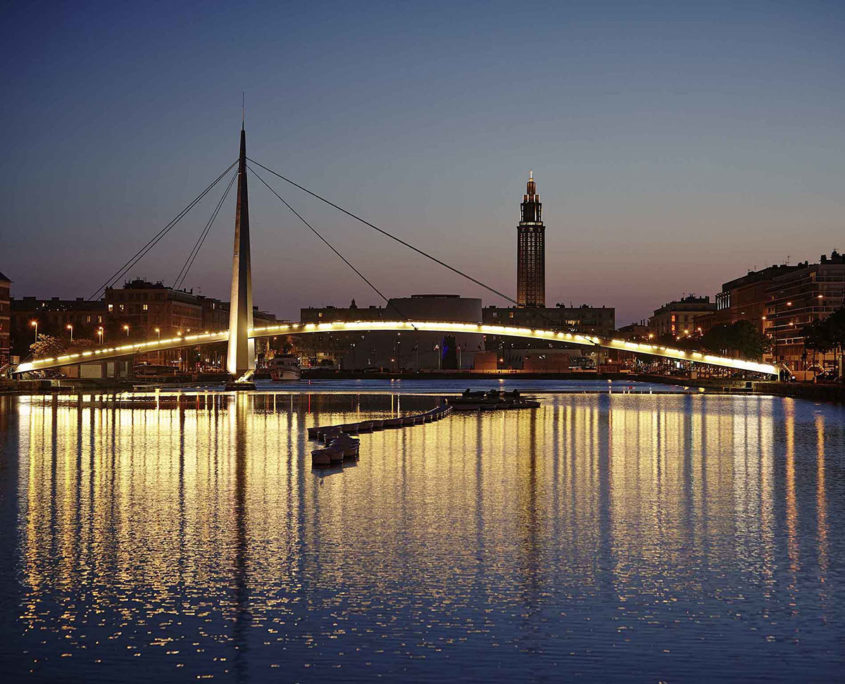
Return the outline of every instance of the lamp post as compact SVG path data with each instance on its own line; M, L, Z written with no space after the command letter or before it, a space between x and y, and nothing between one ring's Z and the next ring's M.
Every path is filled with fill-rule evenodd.
M122 327L123 329L126 333L127 338L129 337L130 327L128 324L124 324Z
M70 341L72 344L73 340L73 325L69 323L65 326L70 332Z
M99 344L102 345L103 343L104 328L101 326L97 329L97 333L99 338Z
M34 331L35 335L34 340L36 343L38 339L38 321L33 319L30 323L31 326L34 327Z

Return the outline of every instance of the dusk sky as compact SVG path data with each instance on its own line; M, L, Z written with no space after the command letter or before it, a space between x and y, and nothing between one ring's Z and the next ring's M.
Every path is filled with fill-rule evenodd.
M529 169L533 169L544 206L547 253L547 306L559 302L616 306L618 325L647 317L656 306L687 293L714 295L722 282L771 263L806 260L845 246L845 2L593 2L83 3L23 2L2 4L3 63L0 270L13 280L13 296L87 296L237 157L242 91L246 93L247 154L510 295L516 295L516 223ZM297 318L300 306L378 304L378 298L254 179L250 179L255 304L282 317ZM446 292L483 297L485 304L504 302L275 180L273 185L388 295ZM171 284L222 192L221 185L129 274ZM185 285L228 300L234 213L231 193Z

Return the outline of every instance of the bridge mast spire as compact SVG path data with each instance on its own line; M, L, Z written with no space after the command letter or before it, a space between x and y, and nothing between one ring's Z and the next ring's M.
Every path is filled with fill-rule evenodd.
M244 121L240 135L240 152L238 166L237 204L236 209L234 247L230 307L228 355L227 353L227 371L237 379L247 372L255 369L254 341L249 338L249 331L253 326L253 315L248 194L246 171L246 142Z

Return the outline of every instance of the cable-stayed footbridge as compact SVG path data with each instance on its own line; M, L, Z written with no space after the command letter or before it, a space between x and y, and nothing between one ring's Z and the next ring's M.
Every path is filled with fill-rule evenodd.
M239 158L230 165L184 209L88 298L93 299L125 275L204 197L218 184L224 183L225 190L178 275L173 287L178 287L184 282L236 178L237 193L229 323L228 329L204 332L95 348L27 361L18 365L14 372L20 374L80 364L94 363L179 348L228 342L227 370L233 378L246 382L255 368L254 339L279 335L305 335L319 333L406 331L447 333L472 333L578 345L622 351L764 374L778 375L777 366L752 360L732 358L656 345L584 334L553 328L534 328L455 322L409 319L355 266L323 235L285 200L259 172L257 168L321 201L427 259L514 304L514 299L472 276L334 203L247 156L245 129L241 126ZM395 320L330 321L316 324L286 323L255 328L253 319L250 234L247 170L257 179L392 309Z

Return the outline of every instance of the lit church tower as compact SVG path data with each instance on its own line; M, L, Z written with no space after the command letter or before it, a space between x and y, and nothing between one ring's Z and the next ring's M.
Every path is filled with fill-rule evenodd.
M529 179L521 207L521 219L518 226L517 300L519 307L545 307L545 253L544 234L545 230L542 220L542 207L533 176L533 172L529 172Z

